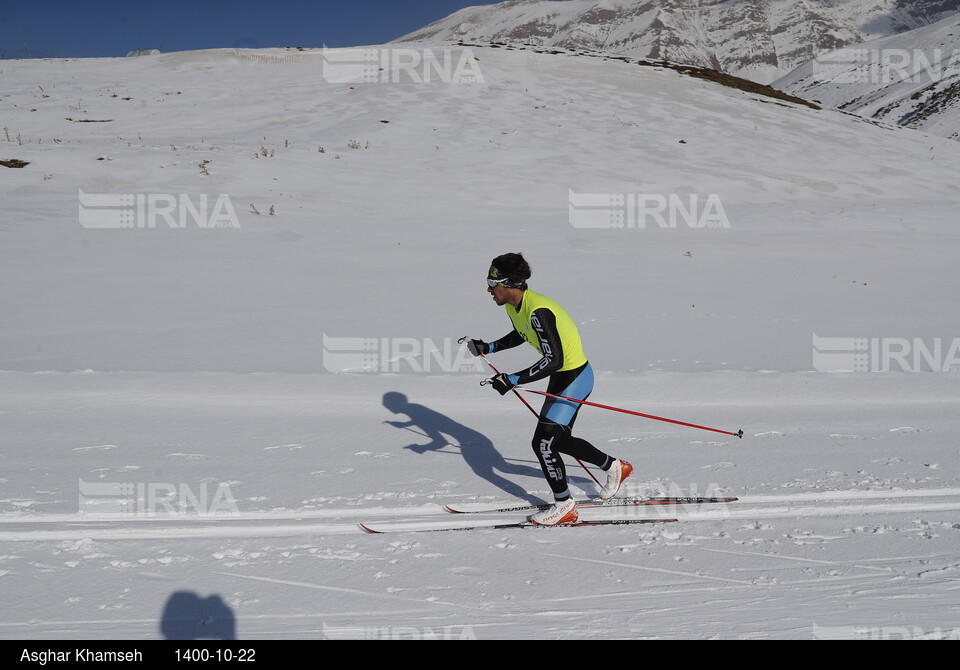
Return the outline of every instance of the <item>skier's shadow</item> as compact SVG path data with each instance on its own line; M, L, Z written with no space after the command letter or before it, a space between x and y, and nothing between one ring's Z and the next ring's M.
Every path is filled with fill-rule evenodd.
M508 494L533 503L539 503L543 500L533 495L517 484L502 475L519 475L543 480L543 473L539 466L522 465L508 461L496 449L490 439L481 433L459 423L447 416L423 405L409 402L407 396L398 392L388 392L383 395L383 406L394 414L406 414L410 421L384 421L388 424L398 428L407 429L430 439L428 444L411 444L403 447L420 454L430 451L440 451L452 442L459 447L460 453L476 475L490 482Z

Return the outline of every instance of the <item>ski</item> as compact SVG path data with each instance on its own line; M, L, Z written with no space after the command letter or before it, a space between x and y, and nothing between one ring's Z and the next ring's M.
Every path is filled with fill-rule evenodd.
M606 501L596 499L577 501L578 508L616 507L623 507L647 505L665 505L684 504L688 505L712 503L726 503L738 501L737 497L714 497L692 496L681 497L665 496L642 498L616 498ZM553 503L535 504L508 506L485 505L471 506L459 506L448 505L444 508L452 514L498 513L523 512L543 510L549 508Z
M647 518L639 519L624 519L581 520L573 523L553 525L544 525L536 524L526 520L510 522L485 520L476 522L456 525L447 525L443 523L403 522L386 522L379 524L360 523L359 527L368 533L375 534L409 532L435 532L491 529L496 530L514 528L533 528L537 529L556 528L578 528L600 526L614 526L677 522L676 518Z
M673 497L666 496L662 497L654 497L641 499L641 504L699 504L736 502L740 499L736 497L704 497L698 496L682 497Z

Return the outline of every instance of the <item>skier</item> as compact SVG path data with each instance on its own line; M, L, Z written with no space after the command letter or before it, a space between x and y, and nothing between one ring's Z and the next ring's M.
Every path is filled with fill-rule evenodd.
M520 253L507 253L493 259L487 278L488 290L497 306L504 306L514 328L510 333L493 342L472 339L468 341L468 349L474 355L489 354L515 347L526 341L539 351L541 357L533 366L514 374L499 373L491 379L491 385L503 396L515 386L549 378L547 393L585 400L593 389L594 375L584 351L576 325L564 310L554 301L528 288L527 281L531 275L530 266ZM605 501L613 498L633 469L629 463L603 453L588 441L571 434L581 404L556 398L546 397L532 441L532 446L555 498L553 506L531 516L530 521L543 526L577 522L577 508L568 488L562 453L600 467L608 476L599 496Z

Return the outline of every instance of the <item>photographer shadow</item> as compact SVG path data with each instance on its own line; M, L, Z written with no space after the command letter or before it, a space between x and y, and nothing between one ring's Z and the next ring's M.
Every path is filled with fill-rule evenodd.
M170 596L164 608L160 625L161 633L166 640L236 640L236 621L232 610L226 604L219 595L213 595L203 598L190 591L177 591Z
M524 476L542 480L543 474L540 467L513 463L503 457L495 447L490 439L481 433L455 421L448 416L420 404L409 402L407 396L398 392L388 392L383 395L383 406L394 414L406 414L410 421L384 421L389 425L421 434L431 440L428 444L411 444L404 447L421 455L429 451L448 453L442 450L449 444L458 445L461 454L467 464L477 476L484 479L508 494L533 504L543 502L542 498L537 497L504 476Z

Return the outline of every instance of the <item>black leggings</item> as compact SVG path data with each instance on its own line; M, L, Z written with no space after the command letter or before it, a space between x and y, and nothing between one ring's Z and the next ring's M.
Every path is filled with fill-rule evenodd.
M561 454L566 454L573 457L604 469L609 467L610 457L585 440L572 435L572 428L579 410L579 405L565 426L545 417L557 401L548 397L545 402L532 441L532 447L539 461L545 477L558 501L565 499L570 495L568 488L565 467ZM574 370L556 373L550 377L547 392L556 395L566 395L565 390L569 388L577 388L578 377L587 370L587 364ZM589 388L586 393L580 400L589 396Z

